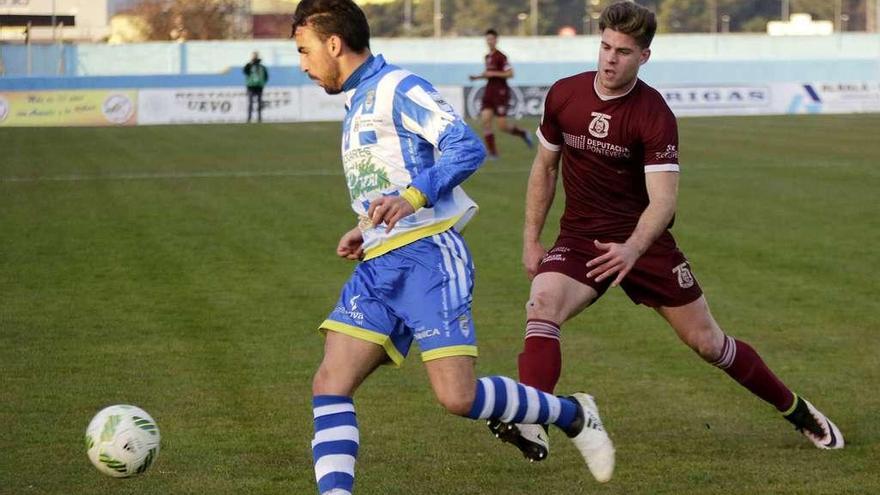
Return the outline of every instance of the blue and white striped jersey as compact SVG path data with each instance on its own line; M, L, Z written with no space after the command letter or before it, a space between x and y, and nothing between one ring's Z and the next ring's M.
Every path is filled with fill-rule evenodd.
M445 231L453 227L460 231L476 212L477 206L458 185L479 168L485 157L485 150L479 139L455 111L427 81L403 69L386 63L381 55L369 58L345 83L346 113L343 123L342 158L353 210L359 216L359 226L363 232L365 259L374 258L413 241ZM373 228L366 214L372 201L385 195L399 195L411 184L427 197L427 206L398 222L389 234L384 224Z

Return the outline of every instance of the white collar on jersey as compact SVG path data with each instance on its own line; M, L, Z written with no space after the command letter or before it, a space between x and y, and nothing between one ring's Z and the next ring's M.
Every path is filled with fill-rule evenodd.
M593 84L595 93L602 101L608 101L626 96L634 89L638 82L638 78L635 79L631 86L624 94L612 96L608 96L601 93L598 86L598 79L599 73L595 72Z

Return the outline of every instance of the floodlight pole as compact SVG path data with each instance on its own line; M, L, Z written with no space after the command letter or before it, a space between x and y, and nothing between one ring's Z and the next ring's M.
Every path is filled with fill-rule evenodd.
M51 9L51 15L52 37L52 42L55 43L56 34L55 30L56 24L56 0L52 0Z
M790 17L790 0L781 0L781 21L785 22L789 21Z
M441 0L434 0L434 38L440 38L442 33L442 25L441 23L442 19L441 4Z
M404 31L408 36L411 32L412 28L412 0L405 0L404 7Z
M530 6L531 30L531 36L538 36L538 11L539 9L538 4L538 0L531 0Z

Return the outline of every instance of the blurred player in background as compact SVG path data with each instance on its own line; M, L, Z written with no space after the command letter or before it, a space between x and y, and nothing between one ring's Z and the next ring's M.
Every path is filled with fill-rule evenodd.
M471 312L474 269L467 245L459 232L476 212L476 205L458 185L478 169L486 155L478 138L430 83L371 54L367 19L353 0L302 0L294 13L294 32L302 70L329 94L345 93L346 109L342 132L342 158L352 206L360 223L342 236L335 251L339 257L360 262L343 288L334 309L320 327L326 338L323 359L313 379L314 438L312 444L316 480L320 494L344 495L352 493L359 438L353 396L363 381L383 363L402 364L413 340L417 341L433 391L441 404L451 413L473 419L556 425L573 441L596 478L606 482L612 475L615 454L591 397L583 393L561 398L498 376L475 378L476 338Z
M498 152L493 129L493 117L497 118L499 129L522 139L530 149L533 145L531 137L527 132L507 120L510 102L510 89L506 80L513 77L513 70L505 54L496 48L498 33L493 29L488 29L485 35L489 51L485 58L485 71L480 74L470 76L471 81L483 79L487 80L482 99L480 113L480 118L486 144L490 158L498 158Z
M588 308L610 287L620 285L633 302L654 308L673 327L680 339L706 361L719 368L759 398L771 404L819 449L841 449L845 443L840 430L823 414L779 380L750 345L725 333L714 319L689 264L670 233L676 209L679 174L677 121L659 93L637 78L640 66L649 60L650 44L656 29L655 14L629 1L607 6L600 18L601 39L598 70L579 74L554 83L546 98L544 114L537 134L541 143L532 166L527 192L523 260L528 276L532 279L523 352L519 355L519 375L522 382L549 393L553 391L561 372L560 325ZM548 454L547 438L540 426L489 424L500 438L515 442L526 456L538 461ZM540 243L540 235L555 194L560 158L566 201L559 238L548 253Z

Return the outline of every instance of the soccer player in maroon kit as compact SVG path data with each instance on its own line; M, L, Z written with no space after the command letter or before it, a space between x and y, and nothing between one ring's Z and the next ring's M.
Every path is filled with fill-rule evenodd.
M472 81L486 78L487 82L481 102L480 117L486 144L490 158L498 158L498 153L492 123L493 117L497 117L499 129L522 139L530 149L533 144L531 138L528 133L514 124L507 122L507 115L509 110L510 90L506 80L513 77L513 70L505 54L497 49L497 32L493 29L489 29L485 34L489 52L485 57L485 65L486 69L483 73L469 76Z
M701 358L719 368L759 398L773 405L779 412L820 449L841 449L845 443L840 430L810 403L790 390L769 368L750 345L725 333L714 319L689 264L670 233L676 207L679 176L677 120L659 93L637 78L639 67L647 62L656 25L654 14L630 1L607 6L600 19L601 39L598 69L556 81L546 97L544 115L537 133L540 143L528 182L524 235L523 264L532 280L523 353L518 358L520 381L546 392L553 392L561 371L560 325L589 307L610 287L620 285L633 302L654 308ZM539 426L496 423L489 426L500 439L514 443L530 460L541 460L549 453L546 432ZM540 243L540 235L555 193L560 157L566 201L559 238L548 253Z

